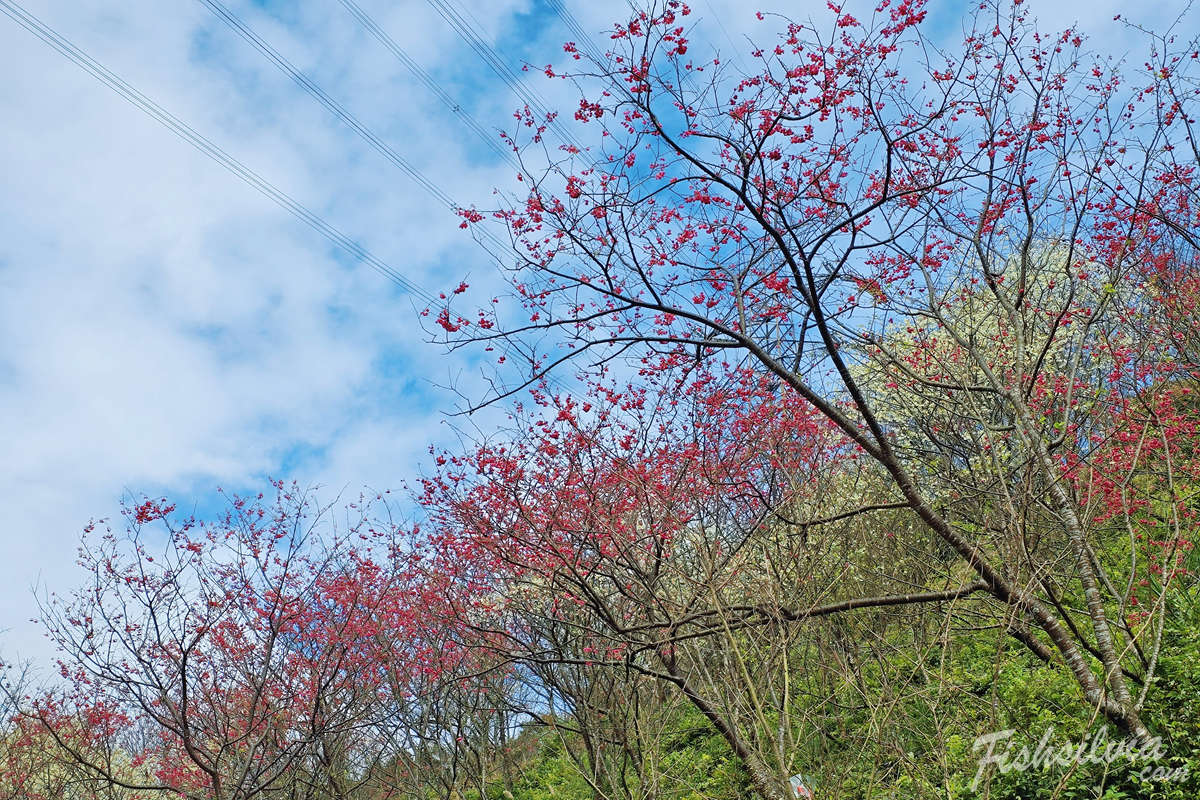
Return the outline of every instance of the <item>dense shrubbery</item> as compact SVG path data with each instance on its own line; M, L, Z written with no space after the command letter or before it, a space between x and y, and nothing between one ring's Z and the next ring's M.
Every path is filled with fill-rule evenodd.
M1054 730L1053 743L1089 741L1103 728L1109 737L1120 740L1121 734L1079 711L1071 679L1005 642L959 641L947 658L945 706L935 713L917 697L908 697L876 739L867 737L868 721L850 716L842 721L848 735L812 743L804 770L818 798L991 798L995 800L1104 799L1189 800L1200 795L1200 618L1188 602L1167 628L1155 700L1148 709L1167 756L1163 761L1116 762L1110 766L1087 763L1072 769L1057 766L1003 774L994 765L985 771L979 785L973 788L983 750L973 747L976 738L989 732L1014 729L1008 745L1035 751L1046 730ZM669 755L663 762L663 772L675 778L673 787L654 796L682 800L732 800L753 794L745 775L719 735L693 710L673 722L660 744ZM538 745L523 760L512 793L518 800L589 800L594 794L565 753L560 738L533 727L525 735ZM498 779L488 787L490 800L503 800L505 787ZM1143 780L1157 768L1171 774L1171 780Z

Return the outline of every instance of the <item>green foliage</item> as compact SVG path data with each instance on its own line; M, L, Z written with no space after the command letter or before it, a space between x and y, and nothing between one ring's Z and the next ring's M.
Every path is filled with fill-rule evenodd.
M632 773L624 789L636 798L644 788L647 798L666 800L740 800L751 796L745 773L722 739L696 711L688 709L676 719L659 746L659 781L656 787L640 787ZM537 731L538 746L527 762L519 766L519 776L511 791L513 800L593 800L596 796L580 768L567 753L567 746L577 744L570 734L564 734L566 741L557 732L541 729ZM489 798L508 800L498 781L489 790Z
M577 798L591 798L592 794L585 779L567 755L560 740L555 735L542 735L534 759L522 767L521 776L514 786L512 792L514 800L573 800Z
M841 717L841 731L830 728L826 737L815 733L805 748L806 768L819 800L950 798L954 800L1116 800L1193 800L1200 795L1200 613L1173 614L1164 634L1156 684L1145 712L1154 734L1160 736L1166 756L1159 761L1118 761L1110 765L1086 763L1068 769L1057 765L1003 773L992 765L973 787L983 750L975 745L979 735L1011 729L1013 734L995 749L1009 748L1013 758L1024 747L1033 753L1048 729L1054 746L1091 740L1105 725L1081 712L1076 686L1064 670L1046 666L1010 639L962 635L953 639L951 647L914 664L911 647L897 647L887 660L863 663L858 690L886 695L901 674L911 679L883 717L864 704L852 708L849 690L839 693L827 719ZM646 800L739 800L753 796L744 772L724 741L699 714L689 709L673 721L659 747L661 782L645 795ZM595 796L557 736L542 730L536 751L520 769L512 794L515 800L594 800ZM912 691L922 670L939 672L943 688L940 692ZM1118 732L1104 728L1109 741L1121 741ZM824 721L818 707L801 710ZM499 783L489 797L503 797Z

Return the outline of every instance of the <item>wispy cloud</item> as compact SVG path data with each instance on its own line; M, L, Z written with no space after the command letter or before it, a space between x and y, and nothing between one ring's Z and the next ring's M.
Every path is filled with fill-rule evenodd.
M164 492L210 500L214 486L251 487L269 474L341 486L396 487L418 471L428 444L455 436L442 413L457 400L438 386L475 378L472 362L427 345L414 317L414 301L162 128L5 18L0 18L0 109L0 423L0 620L6 653L41 655L30 588L39 580L52 590L69 587L77 533L90 517L112 515L123 492ZM495 270L448 213L197 3L163 4L144 0L29 0L26 7L100 61L416 282L436 292L470 274L473 282L496 282ZM229 3L257 32L456 200L488 204L493 186L511 185L511 171L336 2ZM427 2L358 1L390 35L488 129L506 126L517 100ZM515 61L556 62L570 33L550 5L519 0L474 0L469 9L484 36ZM698 0L699 33L725 52L766 29L736 0ZM1124 2L1035 2L1051 26L1081 18L1105 45L1120 41L1121 30L1105 24ZM605 30L626 5L571 2L572 11L588 31ZM570 97L571 88L533 73L523 76L554 106ZM950 29L962 4L934 2L935 12Z

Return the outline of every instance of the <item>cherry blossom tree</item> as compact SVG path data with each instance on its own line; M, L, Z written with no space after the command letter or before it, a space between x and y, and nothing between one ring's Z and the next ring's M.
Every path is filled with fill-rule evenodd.
M599 446L587 425L561 431L547 418L529 446L485 448L433 492L473 485L447 523L461 548L486 550L484 565L555 591L540 603L583 603L598 621L598 656L617 662L654 645L627 634L655 630L659 671L687 694L693 690L671 643L685 626L801 621L827 610L774 597L768 609L732 602L697 610L713 580L698 544L694 564L675 567L678 585L695 587L666 612L660 604L662 553L678 554L689 533L708 524L698 506L721 507L726 529L745 531L774 515L805 532L907 510L906 524L876 532L881 553L892 535L917 548L930 535L952 559L956 583L834 602L828 613L866 605L944 603L983 592L996 624L1040 659L1071 674L1084 704L1135 738L1150 735L1141 712L1154 675L1155 615L1160 624L1168 582L1186 577L1191 534L1182 506L1194 469L1195 405L1180 401L1197 371L1185 351L1191 298L1173 293L1175 273L1195 275L1194 49L1161 38L1141 72L1088 52L1078 31L1041 31L1019 3L983 2L961 44L947 51L926 33L921 0L886 0L860 20L833 2L821 20L793 22L752 52L745 72L689 43L686 4L663 0L618 23L602 60L568 42L566 69L545 71L581 88L575 119L599 144L552 146L550 122L523 110L511 142L522 163L523 192L492 211L463 210L464 226L499 225L513 245L513 285L528 314L518 325L491 307L474 314L445 305L434 328L456 347L482 343L526 371L498 397L536 386L559 365L635 371L652 391L608 397L602 409L674 415L669 377L726 369L739 389L721 405L788 421L813 453L789 465L801 514L790 518L759 475L744 472L697 490L697 470L711 478L705 454L654 449L653 424L640 425L625 440ZM749 728L709 717L747 764L764 796L776 796L787 773L737 742ZM1150 506L1175 520L1148 557L1137 512ZM857 476L873 488L849 508L817 490ZM1096 552L1124 547L1125 568L1104 567ZM579 415L571 400L542 401L569 422ZM749 507L741 501L750 484L760 493ZM1114 512L1127 529L1115 540ZM1133 603L1150 617L1130 618Z
M813 726L801 708L823 660L800 645L829 636L819 622L835 615L873 611L879 631L913 616L911 606L948 606L985 590L983 582L906 557L900 539L874 542L875 530L854 523L873 488L855 475L860 458L852 443L812 407L751 370L696 372L677 384L659 370L646 375L652 386L618 389L600 382L584 400L539 391L516 436L466 454L440 456L445 470L427 480L424 499L434 528L437 570L468 589L455 613L465 634L485 635L483 647L513 662L536 690L520 710L552 731L564 727L578 738L580 766L599 797L649 797L673 784L658 768L653 746L671 712L664 689L690 704L728 741L763 796L776 796L804 757ZM816 531L840 522L828 536Z
M397 597L406 597L396 573L376 566L364 548L388 541L396 532L375 527L355 505L342 528L309 493L278 482L275 498L233 498L225 516L211 525L178 516L165 500L144 500L125 511L126 530L117 533L104 523L90 525L79 555L89 582L70 596L50 598L43 610L43 622L60 651L61 684L23 705L24 724L35 723L76 766L92 778L118 788L217 800L270 796L346 798L368 779L387 752L378 735L387 704L389 661L376 645L381 635L403 636L407 617L381 613L397 610Z

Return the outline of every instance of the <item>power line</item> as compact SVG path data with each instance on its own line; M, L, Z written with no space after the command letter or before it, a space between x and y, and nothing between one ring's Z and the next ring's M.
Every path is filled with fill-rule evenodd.
M427 0L430 4L493 72L535 113L542 119L550 119L549 126L561 140L579 150L584 148L556 118L551 118L545 100L533 89L525 84L495 47L490 44L477 30L478 20L468 20L456 8L450 0Z
M325 237L334 244L356 257L402 288L405 292L422 300L431 307L440 305L442 300L409 279L403 274L281 190L183 121L169 112L12 0L0 0L0 11L113 91L132 105ZM458 207L430 181L418 182L453 208ZM564 384L552 376L545 376L549 383L567 391ZM482 231L489 239L504 245L491 231Z
M217 0L199 0L223 22L269 60L286 75L362 138L374 149L402 171L433 197L452 211L457 211L462 207L403 156L363 124L343 106L303 73L253 30ZM478 229L479 234L501 250L505 249L507 245L488 229ZM498 260L497 255L487 247L482 246L492 259Z
M726 39L730 44L732 48L731 55L733 61L738 68L744 70L739 52L739 48L726 27L721 20L720 16L709 0L704 0L706 5L712 13L713 18L722 31Z
M564 0L546 0L548 5L563 22L569 31L577 37L576 45L581 48L601 66L607 61L601 52L595 48L589 35L566 5Z
M436 96L468 127L486 143L489 147L514 168L521 168L510 148L501 145L495 132L490 132L482 125L447 92L438 81L427 72L397 44L393 38L366 12L352 0L338 0L361 26L388 50L422 83Z
M337 117L343 121L390 161L408 174L420 185L452 210L462 208L385 142L369 130L342 106L217 0L199 0L224 22ZM467 27L476 43L480 44L491 57L489 62L501 77L515 78L515 74L506 65L497 52L483 41L465 22L450 9L451 16ZM505 80L508 84L533 102L544 116L545 111L536 92L523 89L519 81ZM477 235L491 242L502 250L509 246L487 228L475 228ZM476 238L476 242L483 246L498 268L502 260ZM547 375L547 382L567 390L560 380ZM423 295L432 306L440 303L427 292ZM356 5L343 0L353 15ZM359 10L364 20L370 20L369 16ZM381 34L390 40L382 30L375 25ZM422 72L416 62L412 62L413 66ZM411 61L405 53L403 60ZM443 0L430 0L441 4ZM563 131L564 139L570 135Z
M439 302L436 298L357 242L341 232L181 120L170 113L31 14L13 0L0 0L0 11L119 95L125 100L312 228L336 245L364 262L409 293L434 306Z
M435 198L452 210L456 210L459 206L434 183L428 179L412 164L366 127L340 104L300 71L221 3L214 0L199 0L206 6L223 22L263 55L297 84L353 130L368 143Z

